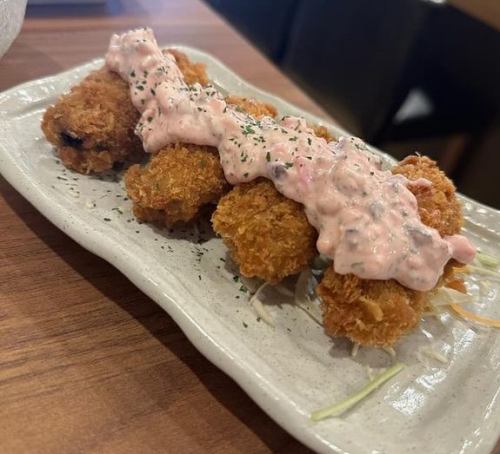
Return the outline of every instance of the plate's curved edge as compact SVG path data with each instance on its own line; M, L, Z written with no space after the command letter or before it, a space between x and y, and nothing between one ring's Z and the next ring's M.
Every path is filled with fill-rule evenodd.
M159 298L168 298L170 306L168 312L199 351L213 363L236 381L255 402L273 419L293 436L311 448L321 452L334 452L346 454L360 454L366 452L360 445L351 445L348 452L324 439L298 423L298 419L284 420L280 412L288 409L283 406L283 402L277 401L267 388L268 384L262 377L254 377L260 390L265 394L260 394L255 388L256 382L248 380L245 368L230 355L216 340L209 336L181 310L173 300L162 294ZM119 263L120 259L113 254L112 242L102 232L96 232L98 241L94 240L99 249L93 245L91 240L77 228L59 219L55 209L61 207L37 197L36 191L29 191L35 188L34 183L28 182L28 186L23 186L23 180L15 177L22 176L22 172L15 162L3 161L9 163L8 167L0 167L5 179L40 211L44 216L83 247L112 264L138 287L154 300L158 302L154 290L154 285L146 286L135 277L130 261L124 260L124 264ZM307 117L315 119L341 134L348 134L347 132L326 120L308 113L274 95L265 92L242 79L217 59L199 50L180 45L171 45L185 50L192 54L200 55L229 74L241 84L270 100L274 100L289 109ZM95 59L85 64L80 65L55 75L18 85L0 94L0 100L19 89L48 83L63 76L73 76L87 68L92 69L103 60ZM498 434L491 433L480 441L480 452L489 452L497 441ZM499 211L464 196L467 201L495 212L500 215ZM498 404L494 410L495 415L500 419L500 408ZM394 161L389 155L371 147L375 151ZM0 144L3 154L7 152L0 140ZM194 327L195 333L189 329ZM164 304L158 303L165 309ZM202 340L209 340L210 344Z

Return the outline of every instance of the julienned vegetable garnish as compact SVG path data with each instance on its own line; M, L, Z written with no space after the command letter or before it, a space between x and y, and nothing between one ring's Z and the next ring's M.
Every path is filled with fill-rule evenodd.
M393 377L402 371L405 365L401 363L396 363L377 376L362 388L340 402L316 411L311 414L310 418L314 421L319 421L331 417L339 416L353 407Z

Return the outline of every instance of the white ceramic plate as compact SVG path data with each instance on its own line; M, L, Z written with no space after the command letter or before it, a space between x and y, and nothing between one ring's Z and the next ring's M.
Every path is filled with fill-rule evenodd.
M310 412L342 398L366 382L366 366L381 370L392 362L390 356L380 350L362 349L354 359L348 342L329 339L309 317L276 293L272 299L277 303L268 307L277 322L274 329L259 321L247 302L249 296L241 291L223 246L204 225L178 231L161 231L135 221L121 182L108 177L83 176L64 169L39 130L43 110L79 79L103 63L97 60L61 74L21 85L0 95L0 171L12 185L52 222L87 249L109 261L170 314L197 348L211 361L236 380L247 393L278 423L303 443L320 452L366 453L370 452L485 453L491 450L498 436L500 413L499 397L500 379L500 338L498 331L478 328L448 316L424 321L421 328L400 341L396 348L398 359L408 366L401 374L343 417L313 424L309 419ZM180 47L194 60L206 63L210 77L222 88L232 93L250 95L271 102L284 114L301 115L313 123L321 120L277 98L252 87L212 57L194 49ZM500 212L464 198L466 233L482 250L499 256ZM467 284L480 303L479 311L499 317L498 288L494 283L480 294L479 280L472 277ZM431 347L447 357L446 365L430 358L423 362L417 358L422 346ZM333 125L328 125L336 136L343 133Z

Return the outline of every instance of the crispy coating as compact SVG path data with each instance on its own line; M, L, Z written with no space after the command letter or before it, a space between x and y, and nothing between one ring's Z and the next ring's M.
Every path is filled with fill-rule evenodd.
M174 56L177 65L181 71L184 77L185 82L189 85L194 85L192 84L198 83L202 85L207 85L209 81L206 71L206 66L202 63L197 63L191 62L189 58L182 52L173 48L163 50L163 52L167 52Z
M225 180L216 148L191 145L172 145L163 148L155 154L146 166L134 165L129 168L125 176L125 182L128 195L134 203L134 213L140 220L170 226L178 222L187 222L194 218L203 206L216 203L227 189L227 184Z
M321 125L313 125L309 127L311 127L314 133L317 137L321 137L325 139L328 142L335 141L336 139L328 130L325 126Z
M391 170L395 174L401 174L405 176L410 180L416 180L423 177L432 183L431 187L423 185L412 185L408 188L417 198L419 213L423 223L438 230L442 236L451 235L459 233L463 224L463 220L461 206L456 196L454 183L439 169L436 162L425 156L408 156Z
M303 270L317 253L315 245L317 237L316 231L308 222L302 206L279 193L269 180L259 179L250 183L235 187L220 201L212 219L214 230L221 236L228 247L233 258L240 268L240 272L247 277L257 277L273 283L281 281L285 277ZM244 108L258 118L265 115L276 114L276 110L270 106L252 100L250 106L246 98L231 97L231 102ZM331 138L325 127L313 127L319 136Z
M72 88L70 92L59 99L55 105L48 108L42 120L42 129L46 137L55 147L60 158L64 165L81 173L101 172L111 169L116 162L141 160L143 153L143 147L134 130L140 116L130 100L128 85L119 75L102 68L91 73L81 82ZM165 50L173 55L188 84L197 82L203 84L208 82L204 65L190 62L186 55L174 49Z
M362 345L381 346L391 345L402 335L417 324L424 309L426 301L426 297L424 293L411 290L404 287L393 280L387 281L364 280L352 275L341 275L336 273L331 265L326 271L320 284L315 291L322 300L323 322L327 334L334 336L346 336Z
M411 290L394 281L364 280L351 274L343 275L335 273L332 264L326 271L323 278L316 291L321 298L325 330L331 336L345 336L362 345L375 346L389 346L418 324L430 293ZM430 158L414 156L406 159L393 169L394 173L402 174L413 180L424 177L432 182L432 188L424 188L420 185L413 185L408 188L414 192L417 199L422 220L425 224L437 229L443 236L460 232L462 220L461 209L452 183ZM453 282L453 265L458 265L450 262L438 286Z
M223 239L235 261L239 264L241 274L247 277L258 277L274 284L287 276L299 272L308 265L316 253L315 244L317 236L316 231L309 225L302 206L280 194L269 180L259 179L252 182L238 186L221 199L212 218L213 228Z
M229 96L224 99L228 104L233 105L239 107L246 112L256 118L261 118L265 116L269 116L273 118L277 115L277 111L275 107L271 105L266 103L260 102L252 98L249 98L237 96Z
M153 157L149 165L144 168L133 166L127 172L125 181L128 193L134 203L134 214L141 220L162 225L171 225L178 222L188 222L198 215L203 206L216 203L229 187L225 179L219 160L218 152L215 148L190 145L166 146ZM273 107L248 98L230 97L229 102L239 106L244 110L257 117L274 114Z
M81 173L100 172L110 169L115 162L130 159L138 159L142 154L142 144L134 132L134 128L139 118L139 114L130 101L127 83L116 74L103 68L89 74L82 82L72 88L68 94L62 96L55 105L48 108L43 116L42 129L49 142L56 146L57 152L64 165Z

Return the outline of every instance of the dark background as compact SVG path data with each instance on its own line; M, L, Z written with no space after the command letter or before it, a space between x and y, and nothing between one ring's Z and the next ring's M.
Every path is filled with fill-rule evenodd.
M497 186L500 163L500 33L482 21L444 3L420 0L205 0L221 14L303 88L341 124L354 134L400 158L417 151L438 160L443 169L453 178L460 191L484 203L500 209L500 191Z

